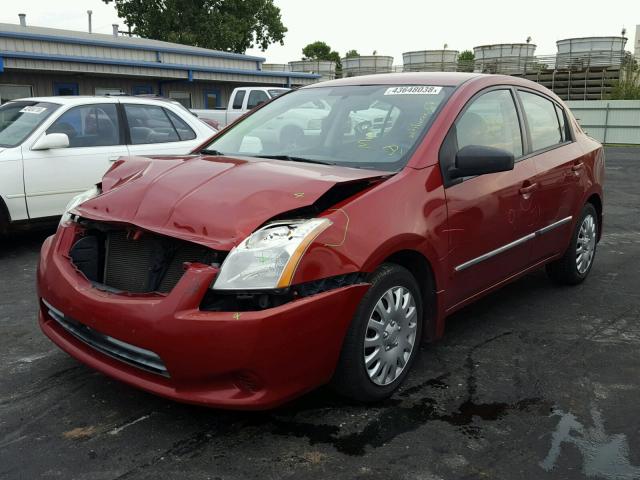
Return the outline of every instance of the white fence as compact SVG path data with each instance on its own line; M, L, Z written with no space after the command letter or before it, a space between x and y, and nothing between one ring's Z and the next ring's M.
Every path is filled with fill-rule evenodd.
M567 101L566 103L572 111L582 127L589 135L603 143L640 144L640 100L594 100L592 101Z

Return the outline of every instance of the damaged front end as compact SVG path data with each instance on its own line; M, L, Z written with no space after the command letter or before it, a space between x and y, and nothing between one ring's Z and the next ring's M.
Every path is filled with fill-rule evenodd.
M115 294L138 295L168 295L191 266L204 266L215 269L215 279L202 300L201 309L205 311L257 311L276 307L304 297L364 282L365 277L354 264L342 269L340 261L324 272L299 275L299 267L307 250L317 244L339 248L346 239L349 219L343 208L351 201L388 179L393 174L341 168L322 170L322 166L308 165L282 166L284 162L232 160L224 159L213 161L191 158L163 160L156 164L140 159L120 164L104 176L101 193L74 207L68 222L75 224L76 237L67 255L77 270L97 289ZM232 180L245 188L229 189L228 182Z
M209 266L219 269L229 252L213 250L200 245L138 229L133 226L111 224L78 218L76 225L76 239L67 255L75 268L97 289L114 294L131 295L154 295L163 296L169 294L191 265ZM298 299L335 289L364 282L366 275L356 272L302 283L281 288L257 290L222 290L208 289L199 308L204 311L226 312L239 312L264 310L282 305Z
M77 239L69 251L69 257L74 266L97 288L114 293L127 293L134 294L153 293L164 294L169 293L182 277L187 264L195 263L219 267L228 252L213 250L201 245L139 229L134 226L113 224L81 218L77 220Z

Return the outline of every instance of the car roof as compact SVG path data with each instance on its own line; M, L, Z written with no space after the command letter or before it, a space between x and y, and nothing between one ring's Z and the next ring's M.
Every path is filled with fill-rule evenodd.
M380 74L351 77L322 82L303 87L305 89L329 86L347 86L351 85L355 86L376 85L418 85L451 86L456 87L473 80L486 82L488 80L495 84L518 85L539 89L540 85L535 82L518 77L507 75L458 72L404 72L400 73Z
M80 105L106 103L117 103L124 99L128 102L137 103L156 104L161 103L164 105L178 103L173 100L168 98L157 98L140 96L120 95L102 95L98 96L60 96L38 97L28 97L10 100L12 101L30 101L52 103L60 105Z
M345 78L322 82L304 87L305 88L315 88L329 86L364 85L424 85L447 86L458 86L467 81L477 77L483 76L483 74L477 73L447 72L405 72L401 73L380 74L359 76Z
M464 84L479 84L483 88L493 85L508 85L524 87L540 92L552 98L562 105L562 100L553 92L540 84L524 78L510 75L473 73L455 72L405 72L401 73L379 74L352 77L322 82L303 87L303 89L344 86L391 85L421 85L458 87Z

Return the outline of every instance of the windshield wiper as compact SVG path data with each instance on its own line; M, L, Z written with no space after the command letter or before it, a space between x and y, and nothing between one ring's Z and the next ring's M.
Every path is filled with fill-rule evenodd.
M217 156L222 156L225 154L221 152L213 149L204 149L200 151L201 154Z
M279 160L283 160L295 162L302 162L318 164L329 165L336 165L335 163L321 160L318 160L300 157L285 155L256 155L256 157L261 158Z

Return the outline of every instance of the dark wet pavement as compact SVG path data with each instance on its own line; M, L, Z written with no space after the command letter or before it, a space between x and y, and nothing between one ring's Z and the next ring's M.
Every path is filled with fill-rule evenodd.
M552 286L542 271L530 275L449 318L444 340L424 347L406 386L387 402L372 407L349 404L323 388L277 410L265 413L226 412L178 404L132 389L88 369L57 349L40 333L35 320L34 270L43 233L23 234L0 246L0 479L62 478L66 479L173 478L206 479L312 479L343 478L433 480L440 479L640 479L640 185L640 148L611 148L607 150L605 231L590 278L581 286L570 288Z

